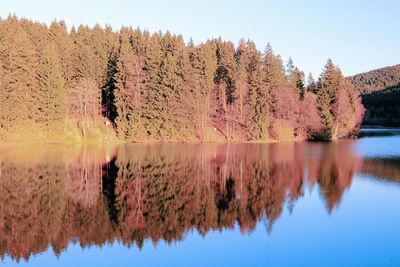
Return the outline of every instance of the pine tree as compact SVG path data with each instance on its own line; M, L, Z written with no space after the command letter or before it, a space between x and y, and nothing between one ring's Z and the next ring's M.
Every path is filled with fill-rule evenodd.
M301 100L304 96L305 90L304 76L304 72L299 70L296 66L292 74L291 83L293 87L294 87L297 94L298 94L300 98Z
M318 88L317 84L314 79L311 73L309 73L309 75L307 79L307 84L306 88L308 92L313 92L311 93L317 94L318 90Z
M256 48L254 43L249 42L248 46L249 50L249 64L247 68L249 88L248 100L248 104L250 111L250 115L249 116L251 119L247 126L250 133L250 140L266 140L268 137L269 113L270 99L270 95L266 86L263 80L263 65L262 61L261 54Z
M319 138L330 140L344 137L352 133L353 130L359 128L364 111L361 104L358 93L351 85L351 83L344 78L339 68L335 66L330 59L329 59L319 79L318 85L317 104L318 109L322 122L322 131L320 134Z
M10 18L6 26L5 33L1 39L1 59L3 67L2 85L2 96L8 100L1 103L1 112L3 119L3 128L8 129L29 124L29 122L37 122L40 104L37 98L36 69L38 61L36 50L26 33L14 18Z
M279 91L282 88L286 88L287 82L282 61L281 57L279 55L275 55L270 45L271 44L267 44L264 54L263 71L263 82L266 89L266 101L268 106L269 128L273 126L277 126L278 123L282 123L277 121L278 117L278 108L279 94L284 93ZM264 130L264 138L267 137L270 133Z
M286 65L286 76L289 81L291 81L293 73L295 69L295 66L293 61L291 57L289 57L289 59Z
M133 141L144 140L146 136L142 120L143 114L143 107L145 103L145 90L144 92L146 76L144 70L145 61L143 57L133 53L130 41L130 33L126 31L121 33L118 60L116 66L115 81L116 85L115 96L115 103L117 111L117 115L116 122L119 136L126 140Z
M159 133L159 129L161 128L162 121L165 116L165 99L163 95L159 89L161 81L160 74L160 69L162 53L161 49L160 40L161 37L157 34L155 34L150 37L146 47L145 64L145 68L146 74L148 78L149 83L146 83L145 90L147 94L147 102L145 106L144 113L145 120L144 122L147 133L150 140L156 140L160 137Z
M235 103L237 99L236 84L235 85L236 75L236 71L235 52L234 45L230 42L223 42L222 40L218 40L216 53L218 65L215 75L214 81L216 85L214 95L215 93L215 101L214 105L215 115L214 122L215 126L220 132L224 133L226 139L229 140L234 137L235 111Z
M188 124L193 128L195 136L201 141L204 142L210 133L206 130L210 129L211 123L211 96L214 85L214 76L217 66L217 62L214 45L210 42L195 47L192 45L189 57L191 67L188 73L184 91L181 96L181 103L179 111L184 113Z
M96 82L96 72L95 67L96 67L94 51L92 51L90 46L91 36L89 28L81 25L78 29L78 31L71 30L71 38L73 42L72 59L73 68L72 75L72 84L78 83L82 78L91 80Z
M338 90L340 83L340 75L337 69L333 64L331 60L329 59L319 79L318 83L318 87L317 104L319 113L322 121L323 127L320 138L325 139L333 139L334 129L335 125L334 124L335 120L332 107L335 102L336 94Z
M54 128L55 127L60 127L66 116L66 104L65 106L66 95L65 80L64 80L62 67L58 55L57 50L54 44L49 44L42 52L37 70L38 89L39 89L37 98L40 100L40 105L38 122L43 125Z
M64 21L57 22L53 21L50 26L48 32L48 38L49 42L54 43L59 59L62 69L66 87L70 87L73 73L72 52L72 43L67 31L67 29Z

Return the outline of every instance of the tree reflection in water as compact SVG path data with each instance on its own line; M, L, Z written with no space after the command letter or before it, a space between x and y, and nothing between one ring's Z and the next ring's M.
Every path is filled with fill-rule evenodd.
M306 186L319 188L329 214L340 202L344 191L350 187L353 175L362 169L362 160L352 152L352 141L341 141L334 143L240 144L188 145L132 145L117 147L73 147L61 148L57 146L39 147L2 148L0 158L0 253L2 257L9 255L15 259L27 259L33 254L45 251L50 244L58 255L67 247L69 242L79 242L83 247L93 245L101 246L118 240L127 246L135 245L140 248L146 240L171 242L183 239L188 231L194 229L204 236L211 230L221 230L238 225L243 232L253 231L258 223L265 215L269 232L286 205L293 210L297 199L301 198ZM365 172L384 171L385 167L391 173L399 169L379 165L379 161L364 161Z

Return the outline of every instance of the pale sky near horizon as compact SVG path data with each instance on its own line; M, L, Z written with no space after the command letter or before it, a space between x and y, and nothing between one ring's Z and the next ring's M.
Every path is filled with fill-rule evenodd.
M346 76L390 65L400 64L400 1L390 0L375 1L349 0L328 1L308 0L261 1L253 0L240 1L230 0L203 0L199 1L189 0L149 1L107 0L35 0L0 0L0 16L5 19L10 13L42 22L49 23L54 19L65 20L68 26L83 24L92 25L98 23L102 25L109 24L115 29L125 26L139 27L153 32L161 30L183 35L187 42L191 36L196 43L220 36L226 40L232 40L236 45L241 38L254 40L259 50L263 50L266 44L270 42L275 52L281 55L285 63L290 55L296 64L307 74L311 72L317 78L328 58L332 58Z

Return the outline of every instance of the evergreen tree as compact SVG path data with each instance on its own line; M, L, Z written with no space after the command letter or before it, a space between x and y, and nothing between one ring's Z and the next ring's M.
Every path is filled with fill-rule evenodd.
M286 76L289 81L291 81L293 73L295 69L295 66L293 61L291 57L289 57L289 59L286 65Z
M133 53L130 41L130 33L126 31L121 33L118 60L116 66L115 81L116 85L115 96L115 104L117 108L117 116L116 121L118 129L118 133L121 138L132 141L143 140L145 139L145 133L142 120L143 114L143 107L145 103L145 92L144 92L146 76L144 70L144 58Z
M330 59L329 59L319 79L318 84L318 91L317 100L318 110L322 121L323 127L320 138L325 139L332 139L333 137L335 125L334 124L335 120L333 112L333 105L335 102L336 94L340 85L340 75L339 70L335 67Z
M145 61L145 68L146 74L148 78L149 83L146 83L145 90L147 94L147 102L145 106L144 113L145 121L144 121L149 140L156 140L160 137L159 132L164 118L165 120L165 114L167 113L165 105L165 97L159 89L161 81L160 74L160 70L162 54L160 40L161 37L157 34L153 34L149 39L146 50Z
M311 73L309 73L309 75L307 79L307 86L306 88L308 92L313 92L311 93L317 94L318 90L318 88L317 84L314 79Z
M1 86L2 96L8 100L1 103L1 113L4 121L3 128L10 128L26 124L30 121L37 122L40 107L40 103L37 98L36 69L38 62L36 50L26 33L14 18L10 18L6 26L5 32L0 41L2 47L1 52L1 59L3 67L3 73Z
M65 120L66 112L66 103L65 105L66 96L65 79L64 81L62 66L61 66L57 51L54 44L49 44L42 53L37 70L38 89L38 94L37 96L40 101L40 105L38 122L46 126L56 128Z
M238 97L235 84L236 76L236 71L235 52L234 45L230 42L224 42L221 40L216 40L217 48L216 53L218 65L215 75L214 81L216 85L214 107L215 114L214 121L215 126L220 132L224 133L226 139L229 140L234 138L234 130L236 107L236 102Z
M283 65L281 57L279 55L275 55L270 44L267 44L264 54L263 71L263 81L266 91L266 102L268 106L268 111L267 111L269 123L269 128L276 125L279 114L276 114L279 112L278 108L279 94L281 93L280 88L286 88L287 82ZM270 133L265 131L264 136L268 137Z
M250 133L250 139L255 140L266 140L268 137L269 113L270 99L270 95L267 88L265 83L263 81L263 65L262 61L261 54L256 48L254 43L249 42L249 64L247 68L248 77L249 85L248 104L250 111L249 117L252 118L248 124L248 129Z
M49 42L54 43L59 59L62 69L66 87L70 87L71 83L73 69L72 62L72 43L67 31L67 29L64 21L57 22L53 21L50 25L48 32L48 38Z
M318 110L322 120L323 129L319 137L321 138L330 140L344 137L350 134L359 128L364 112L358 92L354 89L349 81L344 78L339 68L333 65L332 61L329 59L321 76L318 83L318 87L317 102Z
M299 70L296 66L292 74L291 83L293 87L294 87L296 92L300 97L301 99L304 97L305 89L304 76L304 72Z

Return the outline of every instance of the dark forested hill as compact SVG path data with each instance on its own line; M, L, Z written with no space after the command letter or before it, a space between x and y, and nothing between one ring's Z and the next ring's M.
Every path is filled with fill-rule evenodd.
M348 77L354 86L362 95L362 102L366 109L366 111L363 123L365 125L377 126L400 127L400 64L397 65L386 67Z
M398 86L400 83L400 64L397 65L385 67L354 75L349 77L350 80L355 88L358 89L361 94L366 94L371 93L376 91L380 91L388 88Z
M362 97L362 101L366 109L366 112L363 123L365 125L385 126L392 127L400 127L400 86L387 88L383 90L374 92L369 94L364 94Z

